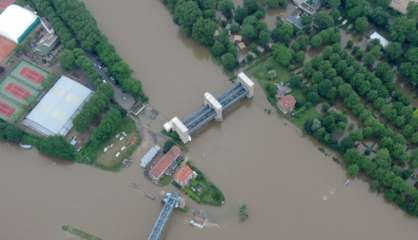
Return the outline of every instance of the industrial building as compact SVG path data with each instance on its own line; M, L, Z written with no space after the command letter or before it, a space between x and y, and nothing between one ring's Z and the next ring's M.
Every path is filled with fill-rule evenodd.
M46 136L55 135L61 135L65 136L71 129L73 125L72 121L80 110L81 108L91 95L92 91L79 83L65 76L62 76L27 116L23 121L23 125L26 126L39 133Z
M25 38L25 37L31 33L33 29L39 25L40 21L39 17L34 13L29 10L14 4L12 4L3 11L0 15L0 35L12 41L17 44L21 43Z
M149 176L155 181L158 181L176 160L180 157L182 153L180 148L176 146L173 146L168 152L159 159L156 161L155 165L152 166L149 172Z

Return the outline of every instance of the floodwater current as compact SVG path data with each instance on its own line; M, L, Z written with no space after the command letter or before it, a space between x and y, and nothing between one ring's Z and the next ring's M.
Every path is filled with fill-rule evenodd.
M269 106L259 86L252 101L242 104L228 115L222 123L215 123L196 136L188 147L188 156L224 191L227 201L223 208L205 207L209 214L210 220L220 226L197 230L186 224L188 216L181 213L175 213L166 230L165 239L176 240L193 240L234 239L238 240L271 239L297 240L304 239L348 239L405 240L418 239L418 221L410 218L397 208L384 202L382 197L369 192L367 183L355 179L349 187L344 187L345 171L329 157L324 156L308 138L304 137L292 126L273 114L267 115L263 110ZM62 232L61 226L67 224L84 230L107 240L145 240L161 207L160 203L144 198L144 191L157 193L161 190L145 179L137 164L119 173L109 173L88 166L56 162L40 156L34 151L22 150L7 144L0 144L0 240L17 240L36 239L43 240L76 239ZM205 50L182 37L162 3L157 0L86 0L87 5L96 18L100 27L106 34L122 56L128 61L143 84L150 101L160 112L161 116L167 119L175 115L185 116L201 105L204 91L219 94L231 85L219 66L213 63ZM244 203L249 207L249 220L243 223L238 223L238 207ZM136 185L137 189L132 188L132 182Z

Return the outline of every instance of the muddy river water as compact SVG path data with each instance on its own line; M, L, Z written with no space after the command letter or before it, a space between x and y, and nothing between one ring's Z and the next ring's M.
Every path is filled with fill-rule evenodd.
M238 240L271 239L295 240L304 239L388 239L409 240L418 238L418 221L408 217L395 207L385 203L382 197L368 192L368 184L357 179L348 187L344 187L345 173L341 167L318 151L308 138L301 137L298 131L273 114L268 116L264 111L268 105L262 92L258 87L254 100L243 104L227 116L222 124L214 124L197 136L189 146L189 156L225 193L227 201L223 208L206 208L212 221L220 226L197 231L186 223L188 216L176 212L166 231L166 240L191 240L234 239ZM108 240L141 240L146 238L161 207L160 203L145 198L143 191L158 193L160 189L147 181L137 165L118 173L109 173L87 166L57 162L41 157L34 151L25 151L6 144L0 144L0 240L20 240L33 239L46 240L73 239L60 230L63 224L69 224ZM100 26L120 53L131 65L142 82L151 102L160 112L161 116L167 119L175 115L184 116L200 106L204 92L220 93L231 85L220 68L211 61L206 51L181 36L164 6L157 0L86 0L87 5L95 16ZM246 223L238 224L238 206L243 203L248 204L250 217ZM141 189L134 189L130 186L134 181Z

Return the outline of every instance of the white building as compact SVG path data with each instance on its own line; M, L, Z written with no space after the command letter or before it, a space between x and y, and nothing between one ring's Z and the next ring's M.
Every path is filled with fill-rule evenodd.
M383 47L385 48L386 47L389 45L389 41L379 34L380 33L375 32L370 35L370 40L372 40L377 39L382 46Z
M17 44L23 41L27 35L31 33L34 28L39 24L40 20L38 16L34 13L28 10L17 5L13 4L6 8L0 15L0 35L16 43Z
M73 120L84 104L88 99L92 93L90 89L67 77L62 76L34 108L23 121L23 125L28 127L43 135L49 136L52 135L61 135L65 136L71 129L73 125Z

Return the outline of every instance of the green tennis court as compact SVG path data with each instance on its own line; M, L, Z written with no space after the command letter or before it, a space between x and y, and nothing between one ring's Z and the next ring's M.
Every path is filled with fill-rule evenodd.
M12 72L11 75L17 79L20 80L26 84L27 84L36 89L43 89L43 83L47 80L49 75L48 72L32 63L22 60L24 61L20 62Z

